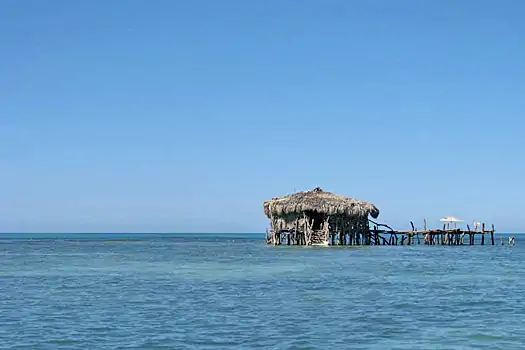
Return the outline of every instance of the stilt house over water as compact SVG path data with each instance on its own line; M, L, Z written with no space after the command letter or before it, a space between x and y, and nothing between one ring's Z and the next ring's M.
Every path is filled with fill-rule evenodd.
M309 191L296 193L264 202L264 213L270 220L270 229L267 233L267 244L280 245L285 239L287 244L302 245L327 245L331 239L333 245L338 234L338 244L361 245L370 245L371 236L368 217L378 218L379 209L373 204L323 191L320 187Z

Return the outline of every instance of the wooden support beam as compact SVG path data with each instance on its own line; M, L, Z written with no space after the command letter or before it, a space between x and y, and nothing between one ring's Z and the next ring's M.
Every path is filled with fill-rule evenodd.
M342 220L342 231L343 245L347 245L346 232L346 221L343 217Z
M303 245L306 245L307 244L306 237L307 230L308 226L306 216L304 215L303 214L304 218L304 227L303 238L302 236L303 240Z
M297 216L294 225L294 245L298 245L299 244L299 240L298 229L299 229L298 220L299 220Z
M337 218L338 224L337 224L339 232L339 245L345 245L345 243L344 238L345 238L343 225L344 221L344 219L340 217L341 218Z

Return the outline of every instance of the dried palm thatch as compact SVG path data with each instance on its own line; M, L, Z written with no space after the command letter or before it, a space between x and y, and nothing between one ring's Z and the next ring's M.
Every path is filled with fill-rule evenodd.
M308 212L314 212L331 216L335 215L355 217L368 217L369 214L374 218L378 218L379 212L377 207L370 203L346 197L323 191L318 187L310 191L294 193L294 194L278 198L274 198L264 202L264 211L267 218L285 216Z

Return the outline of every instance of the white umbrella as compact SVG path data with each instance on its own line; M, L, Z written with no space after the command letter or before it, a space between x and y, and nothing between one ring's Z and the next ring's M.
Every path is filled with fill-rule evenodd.
M449 224L452 223L454 223L454 227L456 227L457 222L463 222L464 220L459 219L453 216L448 216L440 219L441 222L445 222Z

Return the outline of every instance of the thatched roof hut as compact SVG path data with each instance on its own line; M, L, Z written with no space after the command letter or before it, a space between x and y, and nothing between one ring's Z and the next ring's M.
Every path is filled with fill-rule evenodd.
M293 232L303 237L304 244L308 245L312 243L320 244L326 241L330 235L337 233L344 236L348 235L355 238L362 235L367 236L369 231L368 222L368 215L377 218L379 214L378 208L370 203L324 191L319 187L309 191L296 193L282 197L272 199L264 202L264 213L271 221L271 241L276 242L275 236L279 236L283 232Z
M310 191L294 193L294 194L272 199L264 202L264 210L265 214L269 219L273 216L285 216L287 215L308 212L315 212L331 216L337 215L366 217L370 215L374 218L378 218L379 210L375 205L367 202L339 195L324 191L318 187Z

